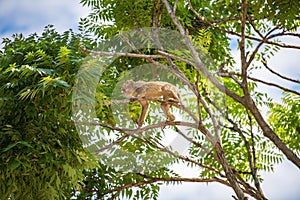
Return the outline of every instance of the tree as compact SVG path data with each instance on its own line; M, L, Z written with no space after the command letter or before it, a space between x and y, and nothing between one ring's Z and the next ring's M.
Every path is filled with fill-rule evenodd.
M51 26L46 28L42 36L32 35L27 38L15 34L13 41L4 38L4 47L0 57L0 110L0 141L1 199L112 199L124 197L136 199L157 199L161 183L172 184L184 182L219 183L232 188L235 193L234 199L244 199L249 196L256 199L267 199L261 187L260 171L269 171L285 157L299 168L299 93L296 89L300 82L276 72L268 62L279 48L300 49L298 45L282 43L279 39L288 36L296 39L300 35L296 31L299 26L299 2L290 0L280 1L261 1L254 3L245 1L169 1L165 0L137 1L107 1L81 0L82 4L91 7L92 13L79 24L84 36L68 31L59 35ZM174 84L181 92L184 102L184 106L158 99L149 99L152 109L143 127L139 128L134 124L138 117L141 109L134 98L124 100L120 88L126 79L143 80L164 80ZM289 88L254 77L250 74L256 71L262 66L276 76L291 82L296 86ZM170 165L180 162L201 170L199 176L194 178L183 177L169 169ZM256 90L258 84L263 84L283 90L283 101L275 103L265 94ZM158 114L158 103L171 103L176 113L176 121L170 122ZM235 64L230 47L231 38L237 39L240 56L240 64ZM181 145L187 144L187 154L178 147L166 144L163 140L173 135ZM270 115L267 121L260 110L261 106L268 106ZM97 45L89 37L100 41Z
M258 173L263 170L272 170L274 165L282 161L282 154L294 164L300 168L299 149L299 111L299 91L250 76L260 67L265 67L273 74L299 85L299 80L293 80L274 71L268 62L280 48L299 49L298 45L282 43L279 39L287 36L296 38L300 36L296 31L299 26L299 14L300 4L296 1L266 1L250 2L245 0L239 1L170 1L164 0L142 1L97 1L83 0L82 4L92 8L90 15L81 21L80 26L83 32L95 34L103 43L97 51L84 50L100 61L99 68L103 69L100 84L96 86L98 106L96 110L98 122L85 121L85 124L98 127L108 134L116 134L116 138L111 140L99 150L95 145L91 148L98 152L110 148L111 161L106 156L102 164L110 162L115 168L104 168L88 173L87 186L98 198L103 197L113 198L124 195L129 197L133 195L132 187L137 186L140 190L136 191L134 197L146 199L156 197L159 182L173 183L186 181L201 182L217 182L233 188L238 199L244 199L246 195L258 199L266 199L260 186L261 178ZM178 87L187 87L194 94L194 99L187 102L198 106L187 106L181 113L189 113L193 122L188 124L181 121L161 123L155 116L148 117L148 125L140 129L124 127L122 111L116 111L109 101L115 98L113 91L123 79L133 78L135 74L125 75L130 70L143 64L143 75L149 71L156 76L138 76L137 79L158 79L174 81ZM154 158L167 160L159 170L145 171L141 166L136 164L130 173L115 169L133 167L117 159L122 155L116 147L138 154L144 152L160 152L164 154ZM167 131L154 129L172 126L173 130L190 142L189 155L184 156L165 146L161 146L160 139ZM190 179L173 174L168 168L168 164L179 161L202 168L200 178ZM273 103L267 94L256 92L257 85L262 83L285 91L283 105ZM235 65L229 46L230 38L237 38L240 55L240 65ZM267 122L259 108L264 105L270 108L270 117ZM129 106L131 117L134 121L139 108L134 104ZM90 183L100 178L108 182L93 190L94 185ZM178 31L179 36L175 34L161 33L162 28ZM183 134L177 126L188 126L189 130ZM82 107L86 114L90 115L91 107ZM161 69L174 72L166 75L161 75ZM176 42L177 47L172 49L166 44ZM87 65L85 70L96 71L91 65ZM113 121L106 116L118 115ZM290 116L285 108L295 111ZM207 151L207 146L212 147L212 151ZM155 27L151 29L144 29L144 27ZM103 145L105 139L98 142ZM226 101L219 101L223 96ZM202 151L208 153L203 157ZM144 65L150 62L154 65ZM149 196L150 190L154 196ZM146 160L141 161L145 166ZM140 46L139 42L145 44ZM84 90L87 86L79 90Z
M0 136L0 181L0 189L1 199L61 199L70 198L70 191L79 187L83 177L83 170L97 165L87 151L83 149L74 124L71 120L72 103L71 103L72 85L81 60L85 55L79 52L79 48L83 41L81 37L71 31L67 31L61 35L55 31L52 26L47 26L41 36L34 34L26 38L21 35L14 35L12 40L7 38L3 40L4 46L0 56Z

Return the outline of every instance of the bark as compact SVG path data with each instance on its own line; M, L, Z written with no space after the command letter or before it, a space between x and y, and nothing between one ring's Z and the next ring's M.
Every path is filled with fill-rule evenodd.
M253 115L257 122L261 128L263 132L264 136L265 136L271 140L284 154L287 158L288 159L292 162L300 169L300 160L295 153L286 146L286 145L270 127L267 123L262 116L260 112L251 98L249 96L244 106L249 109L249 110Z
M219 161L221 164L225 172L227 178L231 186L235 192L239 200L243 200L246 199L243 191L239 185L237 180L225 157L225 154L221 145L218 141L215 145L215 150L216 150Z
M235 94L232 94L232 91L228 90L221 84L215 79L212 76L205 68L191 42L184 29L176 17L169 4L167 0L163 0L163 2L166 8L168 13L181 34L185 40L187 46L190 51L191 54L195 60L196 67L211 81L216 85L216 87L225 92L231 93L233 96L237 96L238 99L240 97ZM225 157L225 155L220 143L218 142L217 141L215 148L217 152L217 154L226 174L226 176L228 180L235 192L238 198L238 199L242 200L245 199L244 193L242 189L240 187L236 178Z

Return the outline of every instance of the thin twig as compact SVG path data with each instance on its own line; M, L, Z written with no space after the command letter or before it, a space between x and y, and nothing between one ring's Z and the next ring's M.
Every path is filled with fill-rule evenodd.
M202 149L213 158L216 160L218 160L218 158L211 152L213 151L206 148L206 147L202 145L198 142L197 142L191 138L187 136L179 129L175 126L175 129L178 134L179 134L188 141L192 144L193 144L201 149Z
M204 179L200 178L188 178L174 177L162 178L150 177L149 175L148 179L150 180L140 181L133 183L127 184L107 191L102 194L102 195L106 195L114 192L118 192L119 193L124 190L129 188L136 187L140 187L144 185L152 184L158 182L195 182L202 183L217 182L227 186L230 187L230 185L225 181L221 179L217 178Z
M262 36L262 41L260 42L259 43L254 50L251 55L248 61L247 62L247 69L253 61L257 53L262 45L268 40L267 38L271 33L277 29L277 27L276 27L272 29L264 36Z
M176 11L179 0L176 0L173 7L173 12L176 13Z
M262 80L252 77L248 76L248 79L258 82L259 82L266 85L278 88L284 91L296 94L296 95L300 95L300 92L293 90L290 89L274 83L269 82Z
M199 20L207 24L211 27L215 29L226 33L234 36L241 37L241 34L238 33L233 31L227 30L218 26L214 23L209 21L199 14L193 7L190 1L191 0L188 0L188 2L190 9L195 15ZM265 40L264 43L273 45L278 46L284 48L300 49L300 46L294 45L288 45L288 44L273 42L275 41ZM247 35L245 38L248 39L259 42L262 42L262 39ZM274 35L274 37L278 36L280 35Z
M269 67L265 58L263 57L262 56L262 61L261 61L265 68L271 72L272 73L278 76L283 79L296 83L298 83L299 85L300 81L300 80L293 79L288 77L284 76L281 74L275 71Z
M209 21L213 24L221 24L226 23L232 21L241 20L241 17L239 16L233 16L235 17L225 18L226 19L213 20Z
M85 49L83 47L82 51L89 54L94 54L102 56L118 56L127 57L144 58L150 58L154 59L159 58L166 58L166 56L160 55L149 55L133 53L128 53L112 52L97 51Z
M265 81L260 79L249 76L247 76L247 78L253 81L254 81L270 86L275 87L284 91L296 94L296 95L300 95L300 92L293 90L290 89L282 86L281 85L270 82ZM220 76L224 77L228 77L233 78L235 76L241 76L241 74L232 72L228 72L224 73L219 73Z

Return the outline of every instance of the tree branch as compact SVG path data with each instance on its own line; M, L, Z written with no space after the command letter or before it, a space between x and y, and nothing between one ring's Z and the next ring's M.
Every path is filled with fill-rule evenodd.
M245 48L245 30L247 11L247 6L245 0L242 0L242 11L241 28L241 40L239 43L240 47L241 65L241 71L242 83L244 94L245 95L249 95L248 85L247 80L247 68L248 68L246 55Z
M196 68L202 72L218 89L223 91L227 93L228 92L229 94L242 101L242 99L237 95L231 91L226 88L215 79L205 68L198 55L190 40L191 39L187 36L185 31L183 27L178 20L170 7L170 6L167 0L163 0L163 2L166 8L169 15L184 39L185 39L186 44L194 60L195 60ZM217 153L218 159L220 160L221 164L225 171L227 178L239 199L244 199L244 193L240 187L225 157L223 149L220 143L218 141L214 146Z
M153 101L161 103L166 103L171 105L177 108L182 110L190 115L197 124L199 120L198 119L192 111L187 108L183 105L178 103L171 100L165 100L161 98L156 98L150 97L144 96L146 97L133 97L125 99L117 100L116 100L102 104L102 105L106 106L107 105L117 104L124 103L133 102L141 100L145 100Z
M193 7L190 1L191 0L188 0L188 2L190 9L195 15L199 20L207 24L211 27L222 32L224 32L230 35L236 36L241 38L242 37L241 34L238 33L233 31L227 30L218 26L214 23L209 21L199 14ZM264 43L273 45L278 46L284 48L300 49L300 46L294 45L290 45L282 43L279 43L268 40L267 39ZM245 36L245 38L255 41L260 42L262 42L262 39L251 36ZM274 37L278 36L279 35L274 35ZM238 21L241 18L237 18ZM290 34L293 35L295 34Z
M263 57L262 56L262 61L261 61L265 68L267 69L272 73L278 76L283 79L296 83L300 84L300 80L293 79L288 77L284 76L270 68L267 63L266 59Z
M298 156L290 149L287 146L271 128L267 123L263 117L261 113L255 104L253 100L249 97L246 102L245 107L250 110L250 111L254 117L261 128L263 132L264 136L265 136L271 140L284 154L287 158L291 161L300 169L300 160Z
M284 91L296 94L296 95L300 95L300 92L296 91L290 89L274 83L269 82L262 80L249 76L248 75L248 79L258 82L259 82L266 85L278 88Z
M278 84L273 83L262 80L249 76L247 76L247 79L249 79L253 81L261 83L272 87L275 87L284 91L296 94L296 95L300 95L300 92L293 90L290 89L282 86ZM228 77L232 79L236 82L238 83L238 81L236 77L234 76L238 76L241 77L241 74L237 73L228 72L224 72L222 73L218 73L219 76L224 77Z
M129 188L135 187L139 187L144 185L151 184L158 182L194 182L203 183L216 182L220 183L229 187L231 187L227 182L221 179L217 178L204 179L198 178L184 178L178 177L160 178L152 177L148 176L144 176L141 174L139 174L145 178L150 180L139 181L139 182L127 184L107 191L106 192L102 194L105 195L116 192L120 193L122 191Z
M133 53L126 53L112 52L108 52L98 51L90 50L83 48L82 47L82 52L88 53L89 54L93 54L103 56L117 56L128 57L143 58L147 59L149 58L153 59L162 58L167 58L166 56L160 55L149 55Z

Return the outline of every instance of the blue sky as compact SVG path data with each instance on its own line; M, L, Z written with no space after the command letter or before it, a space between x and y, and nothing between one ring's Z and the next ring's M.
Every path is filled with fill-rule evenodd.
M51 24L55 25L58 31L62 32L71 28L76 31L78 23L80 18L86 16L89 12L87 8L83 8L77 0L0 0L0 38L11 36L14 33L23 33L25 36L35 32L41 33L46 25ZM275 173L262 173L265 180L262 186L267 197L274 200L279 200L283 199L292 200L300 199L300 175L299 170L289 162L285 162L275 167ZM173 186L164 186L160 193L160 200L222 200L231 199L231 195L234 194L232 190L218 184L209 184L211 185L201 184L190 183L186 184ZM268 63L276 68L275 69L286 75L289 75L294 78L300 79L300 71L299 67L300 59L300 51L283 50L279 52L277 56ZM275 99L279 102L280 91L271 87L260 86L260 90L270 92ZM272 81L278 81L275 77L271 77L266 71L259 71L256 75L265 80ZM193 171L185 170L182 165L172 167L177 171L187 176L195 175ZM300 39L286 39L291 43L298 43L300 46ZM237 59L238 61L238 53L235 51ZM291 88L293 85L286 84Z
M80 18L86 16L88 12L88 8L83 8L79 3L79 1L73 0L53 0L49 1L45 0L0 0L0 32L1 36L8 36L12 34L12 33L21 32L26 34L35 32L40 33L46 25L51 24L55 25L58 31L64 31L70 28L77 29L78 22Z

